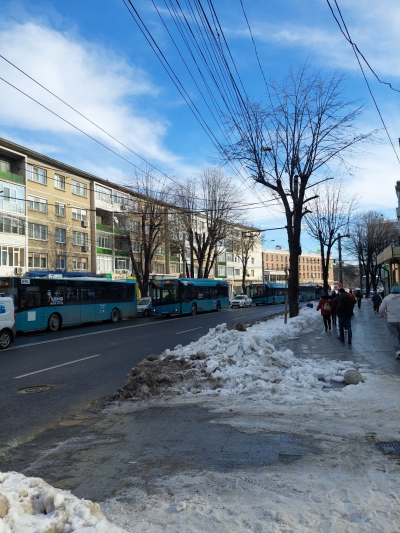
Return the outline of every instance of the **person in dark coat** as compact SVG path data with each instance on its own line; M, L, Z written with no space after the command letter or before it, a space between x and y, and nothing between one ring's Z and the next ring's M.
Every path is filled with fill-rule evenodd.
M320 299L316 311L321 310L321 314L323 318L325 329L331 331L331 321L332 309L334 308L335 304L333 300L329 295L325 293Z
M355 295L357 300L357 304L359 309L361 308L361 301L363 297L363 295L360 289L356 289L358 290L355 293Z
M339 319L339 335L338 339L342 342L344 342L344 330L347 329L348 335L348 344L351 345L352 343L352 339L351 318L353 314L353 301L349 295L342 287L339 291L339 296L337 299L337 305L336 312Z
M374 312L376 315L379 311L379 308L382 302L382 298L381 297L377 292L375 289L371 298L373 305Z

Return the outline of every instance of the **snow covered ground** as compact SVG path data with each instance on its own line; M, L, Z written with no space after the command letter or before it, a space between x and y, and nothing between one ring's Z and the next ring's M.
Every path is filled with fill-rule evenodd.
M400 439L399 378L367 366L357 367L365 381L341 388L331 387L334 382L342 382L345 371L356 368L353 362L324 360L310 353L308 358L297 357L289 350L275 348L283 341L320 328L320 314L307 308L285 325L282 318L275 318L250 327L245 331L228 330L225 325L220 325L198 341L184 347L180 346L142 363L128 377L119 397L130 397L130 401L119 402L110 408L111 413L141 409L145 406L166 403L183 406L194 403L216 413L231 413L225 422L246 433L275 433L311 438L317 442L320 453L308 455L288 464L279 463L259 468L239 469L227 472L191 470L157 478L150 494L137 479L132 478L132 486L116 497L100 504L110 523L106 523L99 510L89 502L77 499L63 491L51 488L41 480L10 473L0 474L0 492L6 499L8 511L0 522L0 532L40 533L81 531L86 533L113 532L111 523L132 532L160 533L249 532L294 533L389 533L400 532L400 467L398 461L382 454L374 443L381 441L394 441ZM50 490L52 503L46 515L42 510ZM86 519L88 525L73 525Z

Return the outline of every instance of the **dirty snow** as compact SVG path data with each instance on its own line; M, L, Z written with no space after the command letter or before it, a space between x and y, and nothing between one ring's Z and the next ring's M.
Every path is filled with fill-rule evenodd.
M127 397L130 401L114 402L110 413L122 413L152 405L199 405L213 412L231 414L224 422L246 433L276 433L316 439L320 453L308 455L288 464L280 463L258 468L225 472L191 470L154 478L151 486L146 486L141 479L132 477L130 488L101 504L102 511L110 522L134 533L264 532L269 533L400 533L400 466L396 459L383 455L376 445L378 441L400 440L399 378L367 366L360 367L349 361L332 361L319 358L310 353L308 358L298 358L289 350L279 350L279 343L320 327L320 314L306 308L286 325L280 317L249 327L244 331L229 330L221 324L198 341L151 358L128 376L124 388L118 392L115 399ZM80 531L86 533L118 531L92 510L90 502L78 500L64 491L53 489L41 480L35 480L36 486L31 485L32 479L13 473L1 474L0 492L7 500L8 512L0 523L0 532L40 533ZM332 387L337 382L342 383L345 371L354 368L361 372L364 382L342 388ZM67 515L69 521L97 519L97 523L75 529L63 528ZM53 507L47 516L42 511L46 497L52 491ZM46 520L56 520L59 513L59 526L48 529ZM31 516L32 526L25 520ZM8 524L14 519L14 529Z

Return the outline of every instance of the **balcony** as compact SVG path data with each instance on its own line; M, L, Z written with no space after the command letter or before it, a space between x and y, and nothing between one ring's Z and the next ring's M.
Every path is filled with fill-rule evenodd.
M0 179L2 179L23 185L25 185L25 181L24 177L8 172L4 171L0 171Z
M108 226L101 224L96 224L96 228L97 230L112 233L113 231L112 226Z

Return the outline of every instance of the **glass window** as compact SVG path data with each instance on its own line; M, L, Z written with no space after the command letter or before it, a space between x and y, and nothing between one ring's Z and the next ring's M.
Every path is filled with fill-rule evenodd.
M66 229L62 228L56 228L55 233L55 241L59 243L66 243Z
M156 247L155 254L158 255L164 255L165 251L164 246L160 245Z
M45 185L47 184L47 174L45 169L33 166L33 165L28 164L27 167L27 174L28 180L36 182Z
M227 267L227 275L229 276L233 276L234 274L234 268L232 267Z
M47 213L47 200L36 196L28 195L27 198L28 209L31 210Z
M73 270L88 270L88 259L85 257L80 257L76 258L73 258L72 262L73 268Z
M34 253L28 253L28 267L31 268L47 268L47 256L46 254Z
M127 258L115 258L115 269L129 270L129 259Z
M57 174L54 174L54 187L57 189L61 190L65 190L65 177Z
M87 213L86 209L76 208L78 207L72 207L72 219L74 220L85 221L87 218Z
M47 240L47 230L48 230L47 226L42 225L28 222L28 237L31 239L43 240Z
M56 258L56 264L55 268L65 270L66 268L66 256L64 255L57 255Z
M61 217L65 217L65 204L56 202L55 205L55 213L56 215Z
M0 171L11 172L11 162L4 159L0 159Z
M111 203L112 199L112 193L111 189L102 186L96 183L95 188L95 198L98 200L106 202Z
M72 193L77 195L86 197L87 193L87 186L85 183L79 182L75 180L71 180L71 189Z
M156 263L156 273L162 273L160 274L164 273L164 264L158 263Z
M112 249L113 245L113 238L112 234L104 233L98 233L97 236L97 246L103 248Z
M88 243L88 234L80 232L74 231L73 232L73 245L77 245L86 246Z

